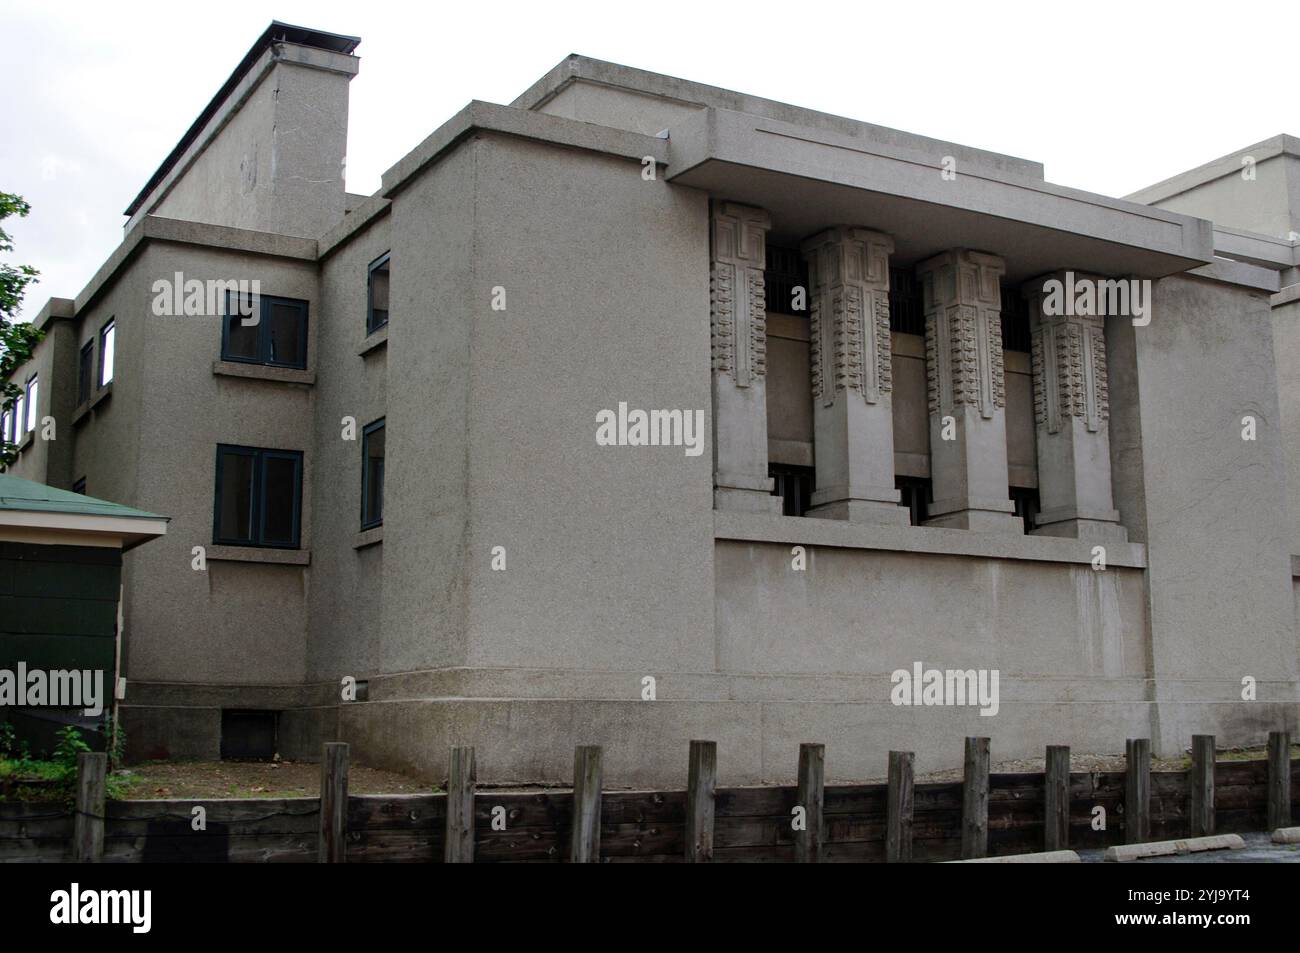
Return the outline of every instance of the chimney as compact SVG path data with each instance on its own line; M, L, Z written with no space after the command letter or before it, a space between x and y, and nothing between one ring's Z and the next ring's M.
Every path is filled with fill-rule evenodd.
M342 219L345 209L344 164L346 146L349 82L358 70L359 58L351 54L361 40L275 22L265 31L126 211L128 232L144 215L150 215L317 239Z

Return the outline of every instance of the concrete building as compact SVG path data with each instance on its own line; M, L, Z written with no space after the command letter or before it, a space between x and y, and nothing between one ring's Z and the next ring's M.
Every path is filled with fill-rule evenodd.
M575 743L604 743L610 784L682 783L689 738L716 739L724 784L791 778L799 741L825 741L829 779L882 776L888 748L915 749L921 769L958 764L964 735L990 735L995 758L1036 756L1051 742L1082 752L1119 752L1126 737L1151 736L1156 753L1177 753L1196 732L1243 744L1298 723L1296 557L1300 552L1300 305L1296 273L1300 154L1288 136L1261 145L1249 180L1235 155L1125 200L1050 184L1040 164L573 55L506 107L474 101L393 165L372 197L346 193L342 173L355 39L273 23L134 202L121 246L76 299L52 299L37 318L47 337L20 376L38 379L33 420L56 418L58 440L29 439L13 473L172 515L167 536L125 557L125 719L132 756L215 757L239 726L262 716L285 757L314 757L322 740L348 740L362 762L441 777L449 744L476 744L481 779L568 779ZM901 675L918 668L997 674L997 704L900 704ZM1060 308L1053 281L1134 297L1119 309Z

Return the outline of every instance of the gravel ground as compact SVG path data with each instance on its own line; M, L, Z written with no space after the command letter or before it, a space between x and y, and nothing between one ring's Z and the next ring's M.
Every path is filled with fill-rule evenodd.
M134 765L115 773L129 782L128 799L259 798L319 797L320 764L300 762L169 762L159 761ZM433 790L431 785L394 772L376 770L352 763L349 769L349 792L356 794L399 794L426 793Z

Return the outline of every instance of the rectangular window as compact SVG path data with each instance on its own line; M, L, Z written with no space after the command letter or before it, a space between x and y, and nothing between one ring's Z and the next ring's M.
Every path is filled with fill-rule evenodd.
M774 480L773 495L783 499L783 516L804 516L811 505L811 496L815 486L815 469L810 467L782 464L769 464L769 474Z
M38 377L34 375L27 383L26 394L26 422L25 431L30 432L36 430L38 405L39 385Z
M214 513L214 542L220 544L298 549L300 542L301 494L303 453L296 451L285 451L218 444L217 450Z
M922 526L928 517L928 506L931 501L932 488L931 479L903 476L895 476L895 486L900 492L900 505L906 507L910 514L910 524L914 526Z
M925 320L922 287L911 269L903 268L889 268L890 282L889 299L891 332L925 336Z
M93 339L86 342L80 350L78 370L77 401L78 406L85 404L91 396L93 380L95 345Z
M366 529L382 525L383 519L383 498L385 451L385 420L381 419L364 428L362 441L363 459L362 492L362 511L361 528Z
M101 330L99 335L100 343L100 364L99 387L107 386L114 378L115 340L115 321L110 319Z
M1021 296L1016 287L1002 287L1001 327L1004 351L1031 353L1031 337L1029 302Z
M1038 515L1040 511L1039 495L1037 489L1020 487L1009 487L1009 496L1015 507L1015 515L1023 520L1026 534L1030 533L1036 528Z
M7 442L11 441L11 431L12 415L10 411L4 411L0 416L0 441Z
M810 297L808 267L799 249L768 244L765 249L766 267L764 272L765 308L770 312L807 317L810 309Z
M15 400L14 407L14 418L12 442L16 443L20 443L25 431L25 390L19 393Z
M306 369L307 347L308 306L306 301L264 295L243 297L244 308L231 307L240 300L228 292L223 327L221 360L302 369ZM246 316L251 309L253 316Z
M386 325L389 319L389 267L390 253L386 253L369 265L368 290L367 333L373 332Z

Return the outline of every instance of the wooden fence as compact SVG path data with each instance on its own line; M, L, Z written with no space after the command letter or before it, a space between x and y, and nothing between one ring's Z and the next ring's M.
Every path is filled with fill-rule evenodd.
M636 792L603 790L601 748L580 746L575 753L575 789L538 792L476 791L474 749L452 748L447 793L393 796L348 796L348 746L327 743L322 761L322 798L104 801L104 755L82 754L75 811L44 803L0 802L0 861L205 862L741 862L932 861L1117 844L1212 833L1272 830L1300 815L1300 760L1290 760L1289 735L1270 733L1267 760L1215 762L1213 736L1195 736L1190 770L1151 773L1147 739L1129 740L1127 771L1069 772L1069 748L1050 746L1044 773L989 773L989 739L967 738L964 781L914 784L912 752L889 752L887 784L824 785L824 746L801 745L796 786L718 788L715 743L690 742L687 790Z

